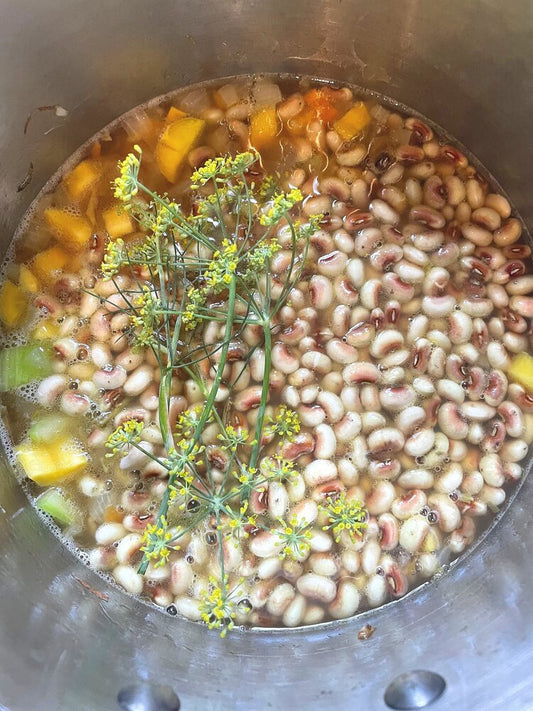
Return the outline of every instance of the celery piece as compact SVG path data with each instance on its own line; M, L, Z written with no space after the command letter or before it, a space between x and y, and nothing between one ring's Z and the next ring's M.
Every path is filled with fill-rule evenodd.
M58 489L54 488L50 488L37 498L36 503L39 509L48 514L61 526L71 526L79 516L79 512L75 504Z
M0 391L7 391L45 377L52 373L53 350L51 344L40 342L7 348L0 352Z
M71 424L71 420L67 417L57 413L44 415L35 420L30 427L28 434L30 439L33 444L40 444L50 442L64 434Z

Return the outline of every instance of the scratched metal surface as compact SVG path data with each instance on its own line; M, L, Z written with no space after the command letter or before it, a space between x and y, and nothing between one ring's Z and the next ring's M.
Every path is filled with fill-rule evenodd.
M352 81L398 99L436 120L465 143L500 180L531 227L533 220L533 178L530 117L533 111L533 5L527 0L500 3L495 0L437 3L420 0L291 0L146 1L68 0L0 0L0 146L0 232L4 251L20 217L47 178L79 144L124 110L183 84L215 76L254 71L293 71ZM533 607L531 565L533 530L530 513L533 482L529 476L507 514L475 552L439 580L395 604L353 620L305 630L237 633L223 641L197 625L174 619L129 598L84 567L42 524L32 511L6 465L0 473L0 707L14 711L115 710L118 690L138 678L169 683L180 695L183 711L356 708L384 709L383 693L390 680L401 672L423 667L442 674L448 685L444 696L430 708L521 711L533 708ZM70 113L63 119L50 112L35 113L24 135L25 118L38 105L63 105ZM357 640L357 631L369 620L377 630L367 642ZM22 192L15 191L33 162L33 180ZM97 597L82 581L108 598Z

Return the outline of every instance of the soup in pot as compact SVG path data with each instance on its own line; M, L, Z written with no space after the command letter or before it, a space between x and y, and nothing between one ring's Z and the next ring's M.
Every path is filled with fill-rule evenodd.
M0 295L3 348L0 358L0 386L5 424L4 443L35 506L92 566L126 590L168 611L226 632L234 626L293 627L349 617L397 598L439 573L487 527L520 477L533 433L533 359L530 355L533 279L521 221L488 176L445 136L415 114L398 113L393 104L353 89L299 78L241 77L188 88L133 110L89 142L47 186L20 227L6 261Z

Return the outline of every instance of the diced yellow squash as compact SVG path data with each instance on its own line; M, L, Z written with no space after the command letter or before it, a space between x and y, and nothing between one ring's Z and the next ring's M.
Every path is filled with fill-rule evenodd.
M252 115L250 122L250 143L258 150L265 148L272 144L275 140L278 134L279 128L278 123L278 119L275 106L268 106L261 109Z
M507 373L509 379L522 385L529 394L533 394L533 357L525 352L521 352L513 357L509 366Z
M20 324L26 314L28 305L28 299L26 294L20 287L9 280L6 280L0 290L0 319L5 326L9 328L13 328Z
M53 283L60 275L62 271L69 262L70 256L61 246L57 245L37 254L34 258L32 265L32 269L39 279L47 283Z
M93 234L93 228L87 219L81 216L73 214L61 209L55 208L47 208L44 212L45 218L50 228L62 246L71 251L79 251L85 248L88 244Z
M31 337L32 342L37 340L42 341L52 340L59 336L59 325L53 319L45 319L40 321L32 332Z
M106 231L107 231L111 239L116 239L132 233L135 229L135 224L133 219L129 213L120 205L114 205L114 206L102 212L102 215Z
M124 517L124 512L119 510L114 506L108 506L104 512L104 521L106 522L121 523Z
M72 437L62 436L50 442L37 444L27 442L19 446L16 451L17 457L27 476L41 486L49 486L58 483L79 473L84 470L88 462L88 455Z
M334 128L343 140L347 141L352 139L362 132L365 127L367 126L371 119L369 112L363 102L357 102L354 106L337 121L334 124Z
M93 227L95 227L97 218L97 211L98 203L99 199L97 190L93 190L88 200L87 204L87 208L85 213L89 221Z
M169 124L159 139L156 149L156 160L160 171L167 180L172 183L176 182L180 170L190 150L197 145L205 128L205 121L192 117L184 117Z
M97 159L101 157L101 145L100 141L97 141L92 145L91 150L91 156L93 159Z
M64 179L64 183L68 193L71 198L76 201L81 200L96 183L100 177L101 173L101 167L98 162L91 160L84 160L77 165Z
M186 112L183 111L177 107L171 106L168 111L165 120L166 123L170 123L178 120L187 116Z
M19 271L19 286L25 291L29 293L33 294L37 293L40 289L40 284L38 279L28 267L24 265L21 265Z

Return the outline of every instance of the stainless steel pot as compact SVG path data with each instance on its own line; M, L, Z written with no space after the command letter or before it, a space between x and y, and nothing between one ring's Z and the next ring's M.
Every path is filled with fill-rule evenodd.
M528 0L449 0L445 4L413 0L195 0L173 0L114 2L110 0L0 0L0 139L1 143L0 212L2 247L5 251L17 222L45 180L81 142L126 109L183 84L212 77L255 71L287 71L348 80L387 94L434 119L465 143L499 179L528 223L533 226L531 123L533 111L533 4ZM422 669L441 675L447 689L430 709L529 709L533 707L533 603L530 564L533 529L528 505L533 493L533 479L527 480L504 518L465 561L434 582L394 604L351 620L295 631L235 633L223 641L203 627L173 618L127 597L87 569L40 523L5 464L1 475L0 538L0 706L15 711L105 710L126 709L176 709L170 700L149 701L154 687L146 687L137 707L134 690L124 689L139 680L171 686L180 696L182 711L236 709L386 709L384 690L397 675ZM414 690L421 701L426 677L420 674L395 688L405 695ZM35 112L24 134L25 119L37 106L58 104L69 111L65 118L52 111ZM372 638L362 642L356 633L367 622L376 627ZM25 190L17 191L32 162L33 178Z

